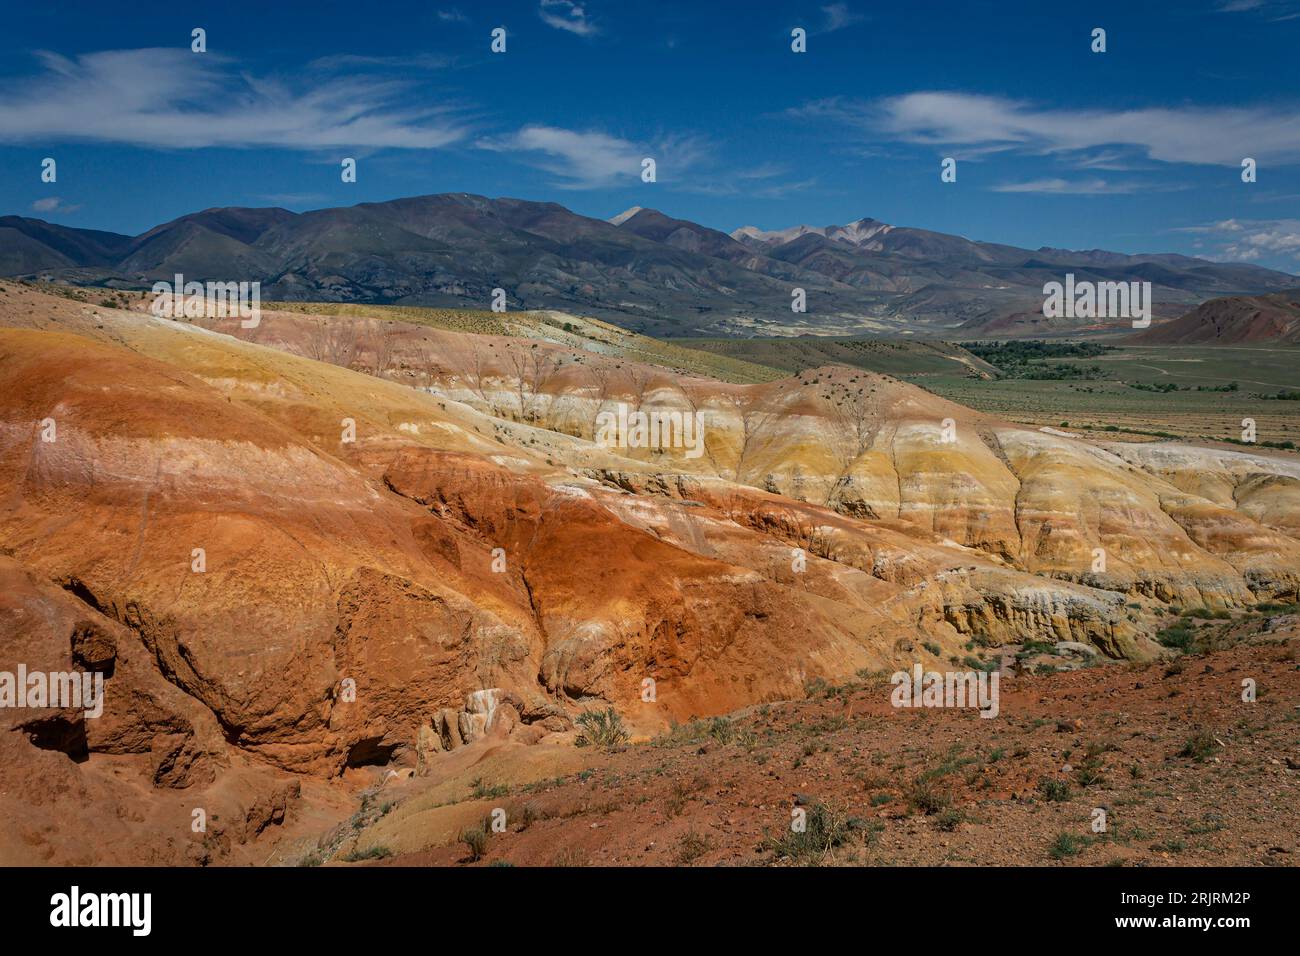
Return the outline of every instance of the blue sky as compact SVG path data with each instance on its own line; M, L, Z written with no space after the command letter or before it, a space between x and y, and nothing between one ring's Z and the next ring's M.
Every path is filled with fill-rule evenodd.
M1019 245L1181 252L1300 271L1300 0L1189 0L1179 3L1075 3L681 2L435 1L416 4L132 3L115 12L102 3L9 4L0 38L0 212L129 234L211 205L280 205L297 210L452 190L557 201L583 214L606 217L638 204L721 229L839 223L862 217ZM1257 183L1241 183L1240 161L1249 155L1259 162ZM339 161L358 158L358 182L340 182ZM507 53L490 53L490 30L507 29ZM940 182L940 161L957 158L957 183ZM57 158L58 182L41 183L40 162ZM793 27L808 31L807 53L790 52ZM658 182L641 182L641 158L656 159ZM207 53L189 50L194 27L207 30ZM1095 26L1106 29L1107 52L1090 52Z

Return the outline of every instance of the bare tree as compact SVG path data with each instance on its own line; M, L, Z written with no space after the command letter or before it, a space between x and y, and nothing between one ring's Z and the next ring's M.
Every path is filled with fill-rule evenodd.
M442 367L433 349L426 344L422 344L417 347L412 361L425 388L432 391L435 384L441 376Z
M629 365L628 376L631 386L633 402L632 412L639 411L643 405L650 381L650 375L646 370Z
M515 384L521 420L533 422L537 416L537 407L543 389L559 368L559 360L534 344L527 350L516 348L509 350L508 357L515 374Z
M374 374L378 377L383 377L392 366L394 360L396 348L396 333L391 330L384 330L379 335L374 348Z
M610 389L611 371L608 366L594 364L591 368L591 374L596 384L596 405L592 413L591 423L591 431L593 438L596 434L599 416L610 395Z
M484 352L476 341L472 347L462 366L461 373L471 391L480 398L489 411L493 409L485 390L485 383L487 375L487 368Z
M307 345L308 354L314 359L346 368L350 366L357 353L358 335L355 324L349 321L334 321L320 320L313 328L308 338Z
M829 508L843 493L849 483L849 474L854 465L870 447L874 436L874 425L877 418L876 403L865 389L860 387L855 390L848 386L832 384L827 394L822 397L833 436L831 450L836 459L839 471L827 495L826 503Z
M751 399L745 396L735 395L725 396L735 410L741 424L741 440L734 468L734 480L740 482L747 460L754 449L756 440L779 415L780 409L755 407Z
M325 319L312 323L305 339L304 350L308 357L320 362L328 362L328 355L327 340L328 336Z
M679 388L696 421L701 422L700 427L703 428L703 419L699 402L699 397L693 388L688 388L685 384L679 383ZM714 473L720 475L719 465L713 452L708 443L708 433L706 429L702 440L704 449Z

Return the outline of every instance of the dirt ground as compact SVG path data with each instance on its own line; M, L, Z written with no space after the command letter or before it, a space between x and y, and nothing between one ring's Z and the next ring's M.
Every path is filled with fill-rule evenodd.
M760 705L723 718L694 721L660 737L607 751L585 747L583 770L532 784L499 783L484 760L465 798L438 803L444 845L400 853L370 839L368 863L407 866L500 865L697 865L1130 865L1292 866L1298 861L1295 823L1300 802L1300 640L1295 615L1266 621L1249 640L1227 650L1142 665L1105 665L1037 675L1009 673L1002 678L999 716L986 720L970 709L894 709L888 677L875 676L841 687L815 687L809 699ZM425 817L400 812L413 795L394 802L388 833L410 837ZM492 811L504 811L504 832L491 832ZM1243 701L1243 681L1254 681L1256 700ZM791 830L801 810L804 830Z

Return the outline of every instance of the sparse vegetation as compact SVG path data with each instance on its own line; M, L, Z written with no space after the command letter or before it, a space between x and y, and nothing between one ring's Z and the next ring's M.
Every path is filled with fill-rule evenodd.
M610 707L602 711L586 710L575 721L582 731L575 739L575 744L580 747L590 745L601 747L608 750L616 749L626 745L630 738L629 733L624 728L621 717L614 708Z
M799 831L789 829L779 838L768 838L763 845L779 859L789 859L800 864L813 864L821 862L836 848L844 844L851 833L846 816L818 803L807 809L803 830Z
M484 782L482 778L476 778L471 784L471 788L472 794L475 799L489 799L504 796L508 794L510 790L509 786L504 784L494 785L489 785Z
M1049 856L1055 860L1061 860L1081 854L1087 843L1086 838L1076 836L1066 833L1060 833L1049 849Z
M1220 745L1213 733L1205 729L1198 729L1187 739L1179 752L1180 757L1189 758L1197 762L1202 762L1210 757L1219 749Z
M954 808L949 808L939 813L935 820L935 824L938 829L949 832L954 831L966 820L966 816L961 810Z
M706 835L702 835L690 829L682 838L675 858L678 865L689 865L710 851L714 845L712 839Z
M1091 758L1084 761L1076 772L1076 780L1080 787L1086 788L1092 786L1103 784L1106 778L1099 758Z
M928 815L937 813L947 808L951 802L951 796L938 785L934 778L923 775L913 780L904 795L910 812Z
M1186 651L1191 647L1195 635L1190 625L1181 620L1172 626L1161 629L1156 635L1156 640L1164 647Z
M474 826L462 829L458 836L458 841L466 844L469 851L469 857L471 861L479 861L484 857L491 837L490 827L485 823L480 823Z
M391 856L392 852L387 846L377 845L363 850L354 849L341 858L345 862L363 862L368 860L383 859Z
M1038 790L1047 802L1065 802L1071 799L1072 793L1068 783L1062 780L1046 777L1042 777L1038 783Z

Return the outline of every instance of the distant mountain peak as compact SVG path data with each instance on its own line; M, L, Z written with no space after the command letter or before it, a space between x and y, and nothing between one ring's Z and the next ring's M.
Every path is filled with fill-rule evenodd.
M829 225L821 227L799 225L780 230L765 231L751 225L740 227L731 233L732 238L742 242L774 246L793 241L809 234L818 235L829 240L844 242L858 246L893 230L893 226L868 217L864 217L841 225Z
M606 221L616 226L620 225L639 213L643 211L643 207L635 205L620 213L610 218Z

